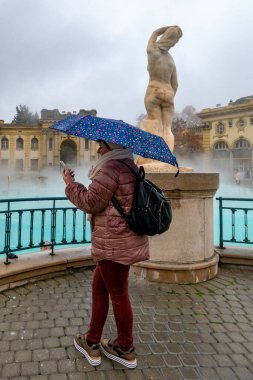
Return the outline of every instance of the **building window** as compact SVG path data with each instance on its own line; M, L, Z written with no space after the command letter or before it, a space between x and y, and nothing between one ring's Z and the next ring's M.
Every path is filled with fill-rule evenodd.
M38 150L39 146L39 142L37 138L35 136L33 139L32 137L31 144L31 150Z
M3 168L7 168L8 166L8 159L1 159L1 167Z
M16 141L16 149L19 150L23 150L24 146L24 142L23 138L19 137Z
M16 159L16 170L22 171L23 169L23 159Z
M9 142L8 138L4 137L3 137L1 141L1 148L4 150L8 150L9 148Z
M38 170L38 159L31 159L30 166L31 170Z
M233 124L232 120L229 120L228 123L229 128L232 128Z
M223 134L224 132L224 125L221 123L219 123L216 127L217 134Z
M223 141L221 141L217 142L214 146L214 150L228 150L228 147L227 143Z
M243 139L239 139L235 144L235 149L246 149L244 148L248 149L250 148L250 144L247 140Z
M208 122L204 123L205 124L201 127L205 130L209 130L210 128L210 123L206 123Z
M85 139L85 150L88 150L89 148L89 140L87 139Z
M243 119L239 119L239 127L242 128L244 127L244 120Z
M49 150L52 151L53 149L53 139L54 138L50 137L48 142L49 146Z

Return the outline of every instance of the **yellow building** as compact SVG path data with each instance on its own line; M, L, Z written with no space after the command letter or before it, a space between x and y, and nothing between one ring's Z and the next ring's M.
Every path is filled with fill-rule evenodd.
M96 150L96 143L82 138L70 136L48 128L54 123L72 114L70 113L60 113L57 109L53 110L42 109L41 114L41 118L38 123L33 125L27 124L5 124L3 120L0 120L0 165L2 169L14 169L17 171L34 171L50 166L59 166L59 161L62 160L67 164L71 164L71 166L80 165L94 161L97 157ZM95 115L97 114L96 110L80 110L78 114L84 116L88 114Z
M224 107L218 105L214 108L203 109L198 115L203 120L203 146L204 152L209 153L216 166L221 169L226 169L232 172L241 172L241 178L252 178L253 170L253 96L247 96L234 101L230 101L228 105Z

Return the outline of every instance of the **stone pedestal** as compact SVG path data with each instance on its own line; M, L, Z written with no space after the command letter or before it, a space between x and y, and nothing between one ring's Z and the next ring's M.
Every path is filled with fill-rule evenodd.
M171 283L196 283L208 280L212 278L217 274L218 262L218 257L214 250L213 233L214 220L213 217L213 198L218 188L219 182L219 175L216 173L209 173L181 172L176 179L174 173L161 173L146 173L146 177L163 189L166 195L171 201L173 213L173 219L169 230L161 235L150 237L150 247L151 253L150 260L142 263L135 264L133 270L136 275L143 277L151 281Z

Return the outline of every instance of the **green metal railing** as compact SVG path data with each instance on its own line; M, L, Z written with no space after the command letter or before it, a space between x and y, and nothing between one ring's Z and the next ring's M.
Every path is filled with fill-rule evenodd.
M34 250L38 248L43 249L49 246L51 251L50 255L54 255L54 247L90 243L90 237L89 226L86 225L86 214L72 205L65 197L46 197L44 198L34 198L0 199L0 257L5 254L5 264L9 264L11 258L18 257L15 253L26 250Z
M220 236L219 241L219 247L224 249L224 243L228 243L244 245L253 245L253 198L227 198L219 197L215 199L219 201L219 232Z

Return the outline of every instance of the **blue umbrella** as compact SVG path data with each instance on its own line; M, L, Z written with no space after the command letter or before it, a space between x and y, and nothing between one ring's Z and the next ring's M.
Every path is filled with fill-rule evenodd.
M89 115L85 116L76 115L72 115L57 122L49 127L51 128L70 135L81 137L94 141L103 140L115 143L120 144L131 149L134 153L143 157L149 158L164 162L172 165L178 167L177 161L175 157L171 152L168 146L162 137L145 131L126 123L121 120L107 119Z

